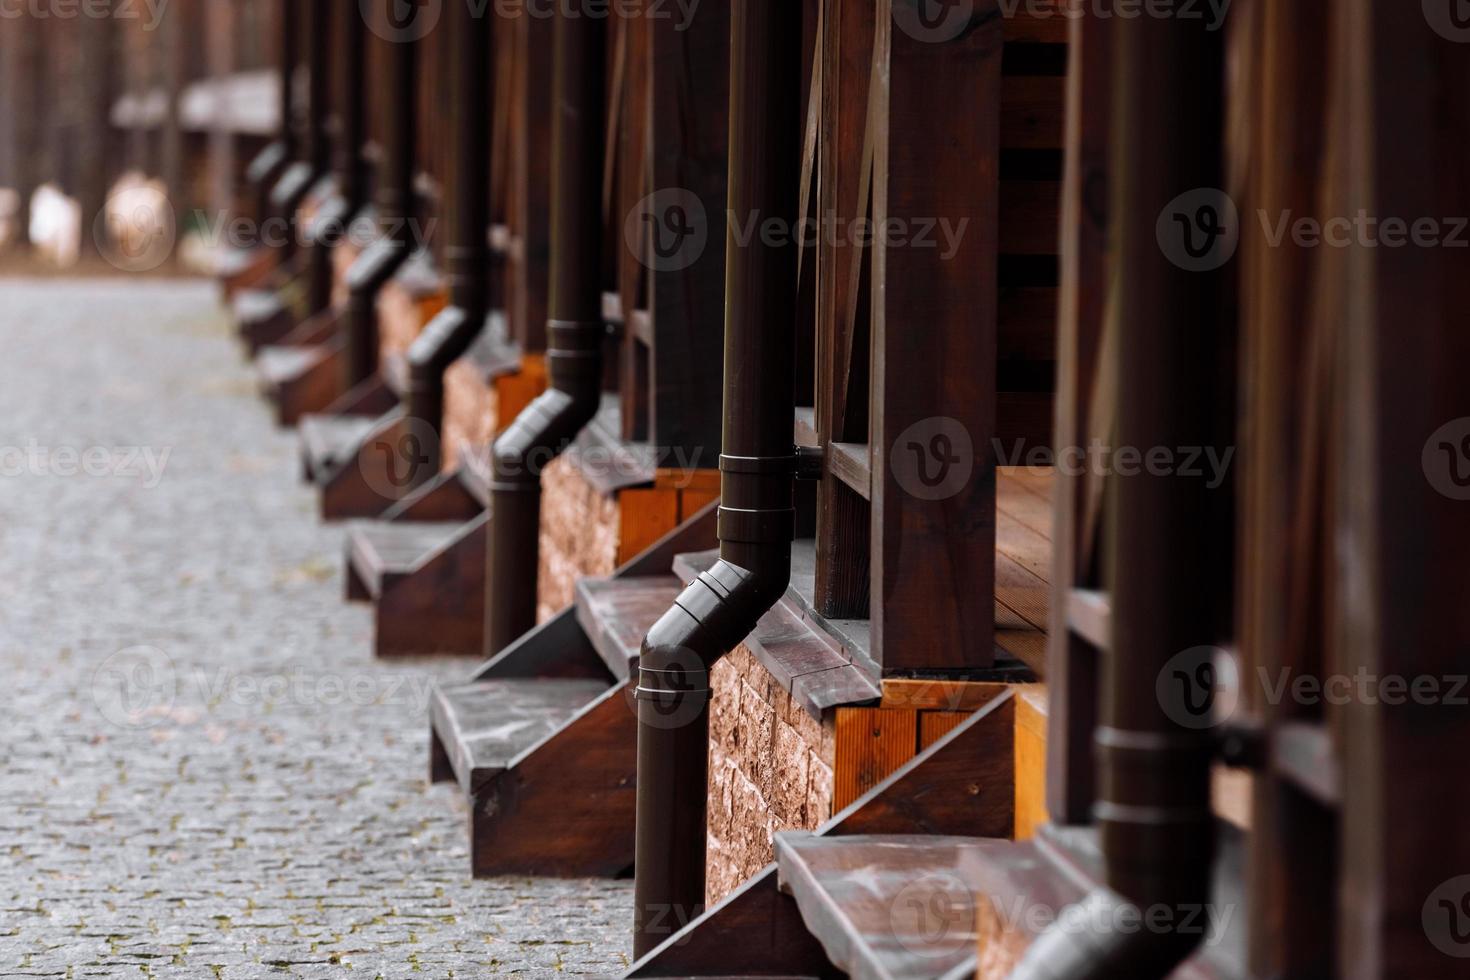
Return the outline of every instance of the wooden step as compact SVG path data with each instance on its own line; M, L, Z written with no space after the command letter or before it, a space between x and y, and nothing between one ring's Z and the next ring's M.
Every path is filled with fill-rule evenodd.
M787 832L775 837L780 887L795 898L806 926L822 945L833 964L857 980L924 980L944 975L974 958L978 939L976 897L984 892L979 852L1015 849L1012 842L970 837L898 835L815 836L807 832Z
M269 344L274 343L288 334L294 325L294 318L289 302L279 289L246 289L238 292L233 299L232 308L238 331L252 353Z
M278 424L289 427L300 423L305 416L324 412L341 393L341 369L342 347L336 342L323 344L293 345L272 345L261 348L255 359L255 366L262 395L274 406Z
M459 536L462 526L454 523L382 522L359 522L350 527L348 534L350 564L372 598L380 598L385 581L409 576Z
M604 678L569 677L493 678L436 689L430 705L433 737L431 779L457 779L469 802L472 873L478 876L521 874L568 877L612 876L624 873L632 864L636 758L636 722L627 682L612 683ZM575 630L576 622L567 616L561 623Z
M574 715L608 690L608 683L593 679L530 678L482 681L436 688L431 710L457 781L469 792L473 792L491 778L508 768L513 761L572 719Z
M584 578L577 583L575 601L578 621L614 676L621 680L628 678L639 656L642 640L652 626L668 609L683 587L679 577L669 575L620 578Z
M254 361L256 373L263 389L274 390L305 373L328 356L327 350L320 346L288 346L268 345L260 350Z
M484 654L485 572L489 514L482 512L463 522L379 522L359 524L348 536L348 598L374 601L374 650L379 657L449 655L478 656Z
M818 829L817 837L906 834L1008 837L1014 825L1013 791L1009 781L1014 758L1015 692L1007 692L963 720ZM708 977L734 971L759 976L790 972L843 977L811 930L796 902L778 888L778 866L772 863L632 966L626 978ZM932 976L942 976L945 971L937 967Z
M300 434L303 468L306 479L319 484L340 466L350 461L363 441L379 422L371 417L351 415L329 415L319 414L304 416L300 422Z

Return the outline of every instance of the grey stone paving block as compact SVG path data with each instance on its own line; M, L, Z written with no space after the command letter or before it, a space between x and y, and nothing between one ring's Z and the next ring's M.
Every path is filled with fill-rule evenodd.
M463 810L451 787L425 787L427 682L467 671L464 660L381 665L370 658L371 611L342 601L341 529L318 524L312 493L299 483L295 434L275 429L206 282L0 280L0 322L8 353L0 365L0 555L0 674L6 678L7 719L0 736L0 976L205 978L212 979L614 975L626 965L632 898L626 881L469 880ZM90 449L94 473L79 470Z

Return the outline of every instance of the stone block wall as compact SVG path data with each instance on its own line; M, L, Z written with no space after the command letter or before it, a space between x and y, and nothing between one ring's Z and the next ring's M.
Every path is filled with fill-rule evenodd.
M706 902L716 903L773 859L773 839L776 831L817 828L831 816L835 744L832 723L815 721L782 687L743 645L721 660L712 671L711 744L709 763L709 813Z
M616 568L619 542L619 510L616 496L605 495L595 488L568 457L562 456L553 461L542 473L542 500L540 530L540 564L538 582L538 622L545 621L573 601L577 579L586 576L606 576Z
M446 470L452 469L459 463L459 453L464 446L479 447L490 445L498 429L498 401L496 385L485 381L476 367L466 359L462 358L450 366L445 375L445 395L442 452L443 465Z
M396 278L387 284L379 294L377 305L380 335L379 340L380 358L406 354L408 348L431 316L425 296L420 295Z

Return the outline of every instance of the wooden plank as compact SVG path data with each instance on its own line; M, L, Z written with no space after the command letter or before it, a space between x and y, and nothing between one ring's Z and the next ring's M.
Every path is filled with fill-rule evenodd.
M963 712L978 710L1005 695L1014 686L1002 682L943 679L885 678L882 683L883 698L880 707L897 709L903 708L927 711Z
M873 147L870 100L876 27L874 5L850 0L834 0L824 6L815 61L822 67L811 101L821 104L816 214L844 221L868 216L870 205L869 187ZM815 445L867 441L869 310L861 283L869 252L861 246L830 235L819 243L816 258L816 326ZM871 513L864 501L871 495L865 480L858 491L836 479L825 479L817 485L815 604L825 616L863 618L869 616ZM829 449L828 467L835 462Z
M719 469L680 469L660 468L655 471L655 487L667 489L676 489L687 492L720 493L721 477Z
M923 43L892 29L891 0L880 0L877 19L876 61L888 69L875 77L874 221L941 215L970 222L955 254L943 262L934 251L875 246L873 268L872 442L875 454L872 511L873 648L884 672L988 666L994 660L992 604L973 599L995 593L995 500L992 439L997 430L994 391L997 293L999 182L999 105L1002 17L980 21L976 29L946 43ZM939 466L941 482L957 457L931 458L960 434L969 442L957 458L970 475L951 495L928 492L897 463L902 453L918 465ZM959 426L943 443L923 427L943 417ZM949 369L957 361L967 365L962 373Z
M986 837L1009 837L1014 825L1014 692L1008 692L969 716L964 721L845 809L840 809L818 833L970 833Z
M834 719L835 747L833 774L834 781L832 804L834 811L841 810L878 784L915 755L918 749L917 711L905 709L837 708Z
M1015 840L1027 840L1034 836L1036 829L1049 820L1046 808L1046 772L1048 712L1046 689L1038 684L1021 691L1016 700L1016 721L1014 751L1015 765Z
M1055 288L1043 286L1010 286L1002 280L997 319L998 341L998 360L1055 361L1057 351L1056 324L1059 295Z
M999 251L1007 255L1036 256L1056 255L1059 250L1058 234L1061 192L1061 183L1053 180L1007 179L1001 181L999 199Z
M1101 337L1106 286L1107 216L1105 203L1096 199L1091 189L1108 186L1111 68L1110 21L1085 17L1070 22L1064 174L1061 205L1060 282L1057 321L1057 383L1055 427L1057 450L1083 446L1090 429L1089 411ZM1085 495L1079 478L1059 474L1055 480L1051 617L1046 670L1052 701L1048 747L1048 810L1060 824L1089 823L1095 792L1092 738L1097 704L1097 659L1076 641L1066 623L1066 596L1071 588L1096 584L1090 573L1091 542L1081 532Z
M965 720L967 714L960 712L935 712L929 711L920 713L919 747L921 750L927 748L954 729Z
M544 354L527 354L522 357L520 370L505 374L494 379L493 384L496 392L497 424L502 428L514 421L521 411L545 390L548 384L548 377Z
M651 488L627 488L618 493L619 534L617 563L623 565L678 525L680 517L678 490Z
M576 588L577 619L614 676L622 681L630 676L630 664L638 659L643 637L679 594L684 585L672 574L616 578L584 578L578 581Z
M686 520L691 516L713 503L717 503L720 499L720 493L716 491L680 491L680 520Z
M1065 78L1049 76L1019 76L1005 75L1002 80L1000 126L1000 144L1003 149L1062 149L1064 142Z
M827 449L828 474L845 484L859 496L866 500L870 498L872 485L870 450L866 444L830 442Z

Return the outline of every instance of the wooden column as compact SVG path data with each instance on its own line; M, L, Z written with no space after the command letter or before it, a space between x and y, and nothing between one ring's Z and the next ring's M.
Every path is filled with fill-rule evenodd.
M1470 503L1461 484L1470 465L1470 388L1465 373L1470 361L1470 287L1462 216L1470 214L1470 50L1449 18L1430 26L1419 9L1381 0L1347 0L1332 26L1337 128L1333 140L1345 149L1344 166L1330 177L1341 190L1331 213L1351 217L1362 207L1379 220L1434 221L1439 244L1353 247L1342 290L1341 408L1334 435L1336 491L1328 502L1342 522L1330 545L1334 614L1329 628L1339 671L1437 680L1437 695L1354 700L1337 712L1333 728L1343 756L1338 945L1341 976L1352 980L1465 977L1470 875L1470 782L1463 775L1470 749L1470 710L1452 689L1467 672L1470 630L1466 559L1470 552Z
M875 228L890 220L968 222L954 254L942 259L939 249L873 245L872 461L872 645L885 674L917 668L944 671L986 667L993 662L996 485L994 468L999 137L1002 24L992 2L978 4L971 30L946 41L921 40L895 27L890 0L879 0L876 20L877 56L872 211Z

